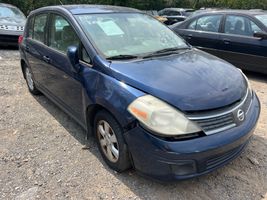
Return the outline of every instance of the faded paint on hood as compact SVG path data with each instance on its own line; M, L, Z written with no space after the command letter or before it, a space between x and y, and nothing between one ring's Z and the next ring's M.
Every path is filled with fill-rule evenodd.
M214 109L229 105L241 99L245 94L247 86L243 77L239 70L228 63L211 55L198 50L191 50L180 54L154 58L149 60L143 60L127 62L112 62L110 66L112 71L113 76L117 79L126 83L145 92L161 99L181 110L186 111L197 111Z

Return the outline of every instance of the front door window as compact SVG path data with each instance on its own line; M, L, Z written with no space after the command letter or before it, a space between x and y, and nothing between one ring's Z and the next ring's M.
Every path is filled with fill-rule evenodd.
M249 36L253 37L254 32L258 32L262 31L258 26L258 25L253 22L253 21L246 17L240 16L236 16L232 15L234 16L228 16L226 17L225 28L225 33L229 34L238 35Z
M79 46L80 41L74 30L67 20L66 20L61 16L57 15L53 15L51 22L50 31L50 36L49 45L50 47L59 51L63 53L66 53L69 46Z

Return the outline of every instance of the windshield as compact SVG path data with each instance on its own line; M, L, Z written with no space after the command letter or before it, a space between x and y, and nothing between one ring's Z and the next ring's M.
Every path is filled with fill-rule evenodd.
M107 58L122 55L142 55L159 51L164 49L175 48L188 48L187 44L179 37L169 29L160 22L152 17L144 14L134 13L114 13L110 14L95 14L77 15L76 17L80 23L87 36L91 38L95 45Z
M8 7L0 6L0 18L21 18L21 17L25 18L24 14L18 9L13 7Z
M255 17L259 20L267 27L267 15L256 15Z

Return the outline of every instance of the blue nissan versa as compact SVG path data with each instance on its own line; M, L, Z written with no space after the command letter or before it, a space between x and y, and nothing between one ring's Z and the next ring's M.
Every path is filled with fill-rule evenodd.
M245 75L239 70L230 64L211 55L191 47L167 27L151 17L137 10L128 8L107 6L83 5L71 5L40 8L32 12L28 18L24 35L20 37L21 67L29 89L32 94L43 93L50 99L80 123L88 133L94 134L100 151L106 163L113 169L120 172L132 167L143 174L164 181L185 179L205 174L224 165L239 155L247 144L257 123L260 111L260 104L256 94L252 91Z

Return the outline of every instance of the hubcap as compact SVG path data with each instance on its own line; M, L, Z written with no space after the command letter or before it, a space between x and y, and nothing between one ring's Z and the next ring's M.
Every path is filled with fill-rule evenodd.
M31 72L30 71L28 67L25 69L25 73L28 86L30 89L30 90L34 90L34 85Z
M97 136L100 143L101 148L108 160L114 163L118 161L119 155L119 147L118 142L116 136L107 121L102 120L98 122L97 129Z

